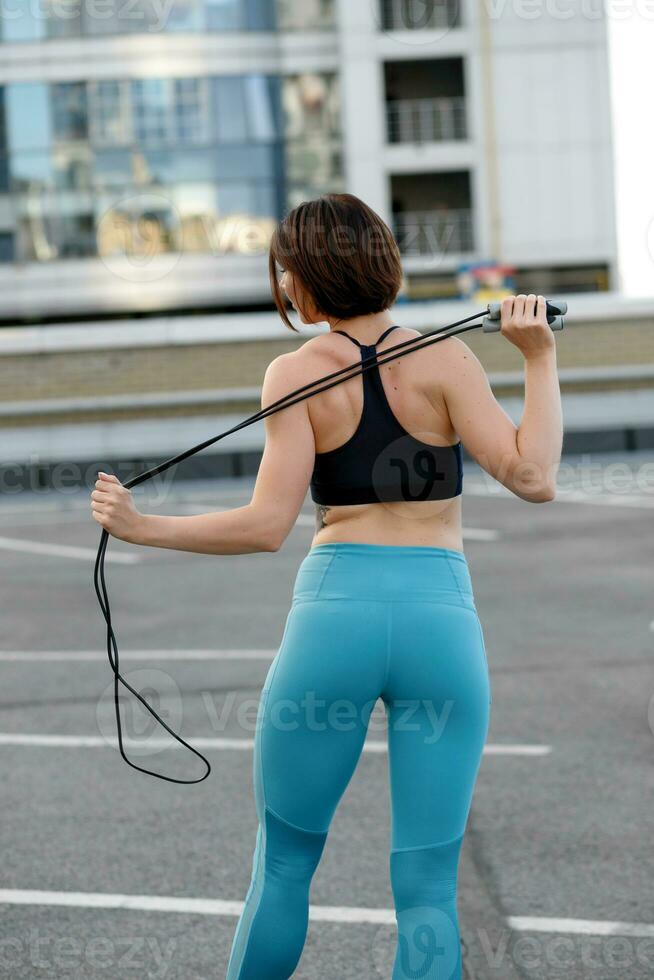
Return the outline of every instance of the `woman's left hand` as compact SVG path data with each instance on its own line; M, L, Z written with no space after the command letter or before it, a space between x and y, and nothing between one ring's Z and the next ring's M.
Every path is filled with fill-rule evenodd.
M123 486L115 475L100 472L95 484L95 489L91 495L91 508L93 518L114 537L133 543L138 543L138 533L144 516L137 509L134 504L131 491Z

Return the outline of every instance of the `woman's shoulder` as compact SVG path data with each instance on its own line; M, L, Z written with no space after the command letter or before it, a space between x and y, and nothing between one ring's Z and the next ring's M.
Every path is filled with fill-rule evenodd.
M275 359L294 371L303 371L314 372L323 365L327 374L331 363L342 361L345 354L347 362L356 362L359 351L349 341L345 347L342 341L348 340L330 330L307 339L295 349ZM425 371L432 376L432 372L446 363L451 367L459 360L472 352L468 345L458 337L453 336L422 345L418 344L415 350L421 354L419 364L424 366ZM423 337L425 332L409 327L400 326L385 339L380 353L380 357L395 345ZM413 352L414 347L407 347L407 353ZM419 371L420 367L417 363L415 370Z

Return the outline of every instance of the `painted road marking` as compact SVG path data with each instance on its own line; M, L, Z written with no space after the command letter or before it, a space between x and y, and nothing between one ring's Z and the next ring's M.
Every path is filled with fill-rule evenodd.
M495 530L481 528L463 527L463 539L486 541L496 541L499 537L499 532ZM315 514L306 514L300 513L296 519L294 527L310 527L315 528L316 522ZM206 508L199 507L195 505L180 505L180 509L193 514L199 514L207 512ZM210 507L210 510L219 511L223 511L229 509L224 507Z
M178 661L237 660L254 660L271 661L277 653L277 649L233 649L211 650L193 649L177 650L173 649L161 650L141 650L119 651L119 661L130 660ZM0 661L27 662L36 662L40 663L74 661L107 662L107 650L89 650L75 651L65 650L63 651L0 651Z
M654 925L645 923L632 923L621 921L611 921L537 917L520 917L512 916L507 919L509 926L518 931L530 931L587 935L610 936L615 935L643 938L654 938Z
M19 539L0 537L0 549L3 549L27 553L53 556L87 561L91 560L95 561L97 556L97 549L62 545ZM120 564L135 564L142 560L141 555L135 552L119 553L108 551L105 556L105 561Z
M555 503L571 503L621 507L644 508L648 509L654 507L654 494L635 494L619 493L609 494L600 492L596 493L580 490L559 487L556 494ZM468 482L464 490L464 494L486 498L505 499L516 498L513 493L498 483L494 483L490 486L483 483L476 483Z
M9 732L0 734L0 746L13 746L59 748L118 748L118 737L107 738L97 735L78 735L44 734ZM246 738L212 737L200 737L186 736L186 740L197 749L251 751L254 746L254 739ZM488 744L484 746L484 754L511 756L544 756L551 753L552 747L548 745L520 744ZM181 744L173 739L147 737L143 739L122 738L124 747L155 749L182 748ZM363 751L371 753L387 753L387 741L369 740L364 743Z
M483 541L496 541L499 537L499 532L493 529L476 528L463 526L462 535L464 539ZM316 521L315 516L299 514L294 526L308 526L315 527Z
M18 524L22 527L32 526L94 523L93 518L85 514L68 510L58 513L54 510L39 514L25 515L24 519L14 517L11 522L11 526ZM463 539L489 542L496 541L499 537L499 532L492 529L463 527ZM210 503L203 507L192 504L174 504L175 510L185 514L196 515L213 512L223 512L231 509ZM315 528L316 520L315 515L305 514L299 514L293 527L310 527ZM9 510L0 509L0 525L4 514L13 512ZM24 512L17 509L14 513Z
M464 526L462 530L462 536L464 540L471 540L491 542L499 540L500 534L497 530L489 529L466 527Z
M240 916L244 905L243 901L231 901L215 899L118 894L1 889L0 894L0 904L62 906L86 908L118 909L234 917ZM310 906L309 917L318 921L356 923L396 923L394 910L385 909L346 907Z
M243 901L148 895L8 889L0 889L0 905L50 906L124 910L235 917L240 917L244 906ZM528 931L605 936L654 937L654 925L646 923L537 917L512 917L507 917L507 924L517 931ZM335 922L355 924L395 924L395 909L309 905L309 918L314 921Z

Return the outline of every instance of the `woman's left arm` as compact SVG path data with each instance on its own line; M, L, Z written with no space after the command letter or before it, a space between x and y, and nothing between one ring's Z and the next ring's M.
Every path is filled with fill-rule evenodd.
M264 419L266 437L265 446L251 500L243 507L191 516L170 516L142 514L135 507L131 492L113 475L103 474L92 494L93 518L114 536L131 543L197 553L223 555L278 551L293 527L307 493L315 456L315 440L305 399ZM261 406L266 407L308 382L302 373L297 350L275 358L267 368L262 387Z

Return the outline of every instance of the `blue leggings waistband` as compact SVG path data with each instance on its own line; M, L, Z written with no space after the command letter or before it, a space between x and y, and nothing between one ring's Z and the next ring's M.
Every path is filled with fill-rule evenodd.
M385 554L390 557L394 555L444 555L467 563L467 559L463 552L447 548L432 546L390 545L362 542L328 542L313 546L308 553L327 551L356 554L374 553Z
M423 601L446 602L474 608L474 596L467 559L461 551L433 546L391 545L356 542L327 542L312 547L303 559L297 573L293 594L294 602L322 599L364 599L384 601Z

